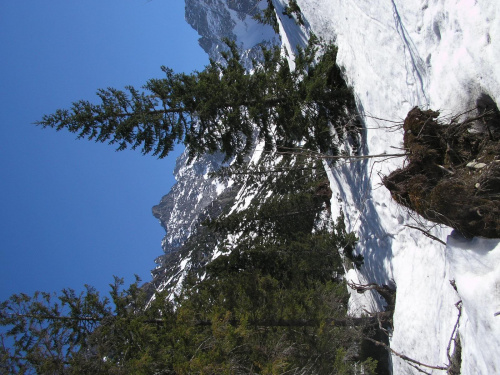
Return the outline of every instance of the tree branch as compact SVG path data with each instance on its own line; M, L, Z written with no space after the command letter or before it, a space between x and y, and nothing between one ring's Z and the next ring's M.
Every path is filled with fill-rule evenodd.
M40 320L55 320L68 321L72 320L79 321L85 321L98 322L103 321L104 317L99 318L95 317L75 317L65 316L47 315L25 314L7 314L14 317L22 318L26 318Z
M407 227L421 231L424 235L446 246L447 245L446 242L445 242L433 235L423 229L420 228L416 226L409 225L405 225L403 226Z
M425 364L421 362L411 358L403 354L396 351L389 346L382 342L373 339L368 337L364 337L368 340L372 342L376 345L378 346L382 346L393 354L399 357L404 360L415 364L421 366L433 369L442 370L448 370L449 366L436 366Z

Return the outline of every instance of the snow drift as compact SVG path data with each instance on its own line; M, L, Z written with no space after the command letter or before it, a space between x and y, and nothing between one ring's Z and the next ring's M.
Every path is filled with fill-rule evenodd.
M443 116L458 114L476 106L476 101L483 95L488 95L496 104L500 102L500 70L497 64L500 58L500 4L496 2L456 1L396 1L377 2L358 0L298 0L300 7L315 33L336 43L339 48L339 63L344 69L349 83L353 86L366 127L366 152L371 154L390 153L402 146L402 131L393 122L401 122L414 106L441 111ZM397 296L391 345L393 349L425 364L442 366L448 363L447 347L458 315L455 303L463 300L463 312L459 325L462 348L462 374L491 374L500 372L498 365L500 317L492 315L498 306L498 284L500 269L498 261L492 262L498 255L498 241L477 239L467 241L451 236L446 247L426 237L420 232L404 225L419 226L423 223L410 212L394 204L387 190L380 188L381 177L402 165L403 159L393 159L382 162L370 161L362 165L344 167L331 173L332 190L339 192L340 198L332 203L337 208L341 206L361 238L358 249L365 257L365 267L355 276L360 282L397 283ZM351 306L353 313L375 308L378 302L363 295L362 300L353 295ZM393 355L393 374L419 373L416 369ZM432 234L446 241L447 228L433 228ZM458 295L450 284L449 280L456 280ZM466 271L472 257L476 266ZM444 372L426 368L431 374Z

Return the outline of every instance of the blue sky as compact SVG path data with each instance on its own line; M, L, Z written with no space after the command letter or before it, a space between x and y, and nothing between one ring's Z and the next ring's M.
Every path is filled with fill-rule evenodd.
M122 88L126 85L142 86L148 78L163 76L159 66L166 65L178 71L202 70L209 58L198 45L196 32L184 21L184 2L167 0L46 0L20 0L0 2L0 127L2 136L0 140L0 301L17 292L31 293L36 290L58 291L66 287L81 289L85 283L106 292L114 274L131 282L135 272L145 281L149 280L154 258L162 253L160 245L164 231L151 213L151 207L158 203L174 182L172 175L175 155L162 160L133 151L115 152L112 146L75 139L75 135L36 127L31 123L59 108L69 107L72 101L95 98L97 88L113 87Z

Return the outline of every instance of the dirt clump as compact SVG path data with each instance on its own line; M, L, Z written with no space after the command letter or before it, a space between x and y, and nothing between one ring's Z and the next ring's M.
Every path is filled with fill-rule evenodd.
M474 116L459 121L459 116L445 123L439 119L439 112L414 108L409 112L404 122L404 147L408 153L406 166L393 172L383 179L383 183L390 191L392 196L398 203L415 211L428 220L453 227L467 237L480 236L491 238L500 238L500 116L497 107L485 109Z

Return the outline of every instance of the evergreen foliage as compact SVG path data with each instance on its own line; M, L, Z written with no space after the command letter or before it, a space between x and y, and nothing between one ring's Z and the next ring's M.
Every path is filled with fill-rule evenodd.
M336 47L329 45L324 47L317 38L312 37L308 47L300 51L296 59L296 69L292 72L287 61L277 49L264 51L264 61L260 63L254 62L254 74L248 74L242 63L240 53L233 42L227 42L228 50L222 53L224 63L212 62L202 71L189 74L175 73L170 68L162 67L165 78L148 80L142 91L129 86L123 91L112 88L98 90L97 94L100 100L99 105L83 100L73 103L71 109L58 110L54 113L43 117L37 124L58 130L65 129L83 138L117 145L117 150L140 148L144 154L151 153L161 158L167 156L176 143L182 142L190 149L191 156L222 151L229 158L237 155L239 162L252 148L256 131L259 139L265 139L268 150L273 144L287 146L304 141L306 146L324 152L330 152L345 134L345 125L349 122L348 113L354 109L354 100L351 92L345 83L336 62ZM337 131L336 137L331 135L330 125Z
M337 143L357 130L348 127L350 114L355 110L354 99L336 64L336 47L322 44L314 35L305 49L299 50L293 71L278 49L264 50L262 62L254 62L252 75L246 72L235 44L227 41L228 50L222 53L223 63L212 61L203 71L185 75L164 67L165 78L148 80L142 91L129 86L123 91L110 88L98 91L100 105L85 101L74 102L71 109L44 116L39 125L76 133L78 137L117 145L118 150L141 148L143 153L165 157L179 141L188 146L191 156L220 151L237 161L219 172L220 177L231 176L236 184L256 192L249 205L207 220L185 244L181 256L191 258L191 269L178 270L185 273L184 284L175 296L166 291L153 295L137 281L125 290L119 278L111 286L110 298L104 298L89 286L81 295L66 289L59 295L37 293L33 296L15 295L0 305L0 326L9 327L0 338L16 340L13 346L5 344L0 348L0 371L16 373L63 374L333 374L354 374L356 366L363 366L365 375L375 373L376 361L359 357L361 337L373 322L370 318L354 320L347 317L347 296L341 253L351 257L357 237L347 232L341 216L335 225L330 224L329 202L332 194L325 180L322 162L314 159L308 153L294 152L276 157L280 150L295 150L299 147L328 154L337 154ZM243 167L244 157L255 147L254 140L262 142L264 150L258 163ZM271 0L263 17L277 23L276 13ZM286 10L292 14L301 14L292 0ZM216 251L222 254L207 265L208 258Z
M290 0L284 9L283 14L293 19L293 15L295 15L295 19L297 24L302 25L304 25L304 22L302 16L301 10L296 1L297 0Z
M189 252L196 257L195 251L207 252L206 246L216 247L223 254L201 269L188 272L181 291L173 298L164 292L155 294L154 299L136 282L124 291L118 278L112 286L110 299L100 297L96 291L90 288L80 295L65 290L59 300L64 302L60 307L48 298L41 301L25 296L15 296L1 305L0 325L12 327L6 334L18 342L14 353L3 347L1 367L18 373L126 374L282 374L287 372L305 374L354 374L361 365L366 374L375 374L376 361L360 358L359 350L363 336L374 322L370 318L353 321L346 316L348 297L339 250L355 239L340 222L332 228L324 224L329 221L327 199L318 193L324 177L318 161L310 160L299 154L283 157L278 174L247 176L245 183L261 185L253 203L238 212L227 212L202 228L208 241L189 245ZM66 349L54 354L45 350L46 340L54 347ZM275 157L264 154L260 162L264 168ZM62 325L66 328L64 336L56 330ZM238 239L232 242L220 241L231 237ZM43 324L46 329L41 331L36 324Z
M273 3L272 0L266 0L267 2L267 7L263 10L261 12L257 13L253 16L254 19L262 23L263 24L267 24L273 27L274 32L278 34L279 34L279 25L277 17L275 8Z

